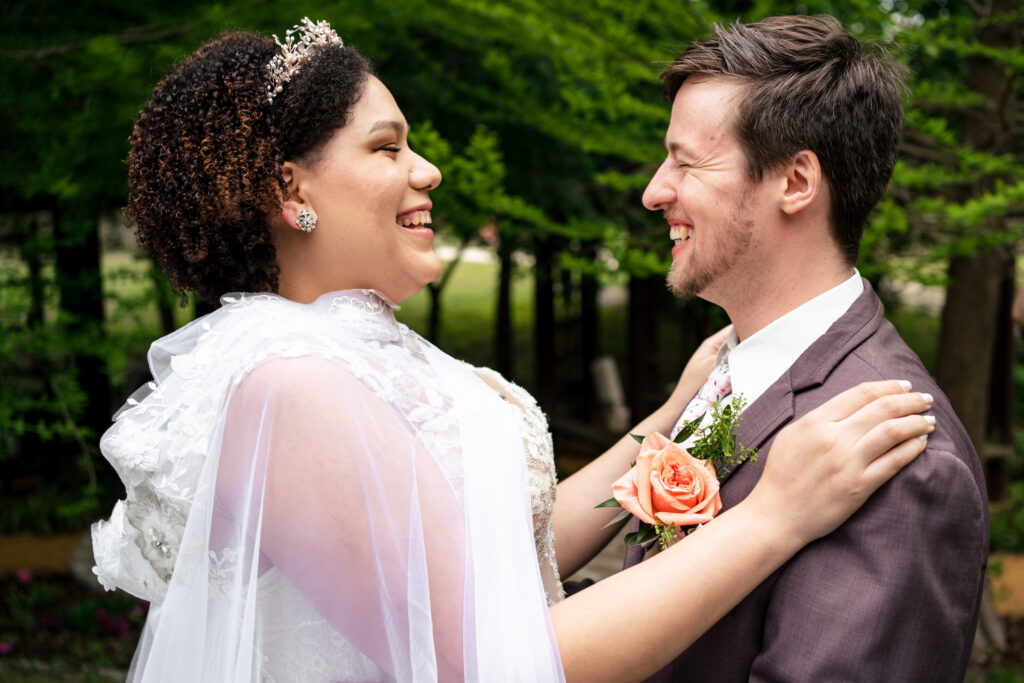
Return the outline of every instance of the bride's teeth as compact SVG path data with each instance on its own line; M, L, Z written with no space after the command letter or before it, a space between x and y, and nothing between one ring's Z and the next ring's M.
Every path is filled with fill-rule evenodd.
M429 211L418 211L405 215L397 222L404 227L410 227L416 225L423 225L432 223Z

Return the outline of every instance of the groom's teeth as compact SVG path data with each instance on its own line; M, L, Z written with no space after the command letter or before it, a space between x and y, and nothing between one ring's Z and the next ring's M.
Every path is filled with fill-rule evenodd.
M670 227L670 239L677 244L684 242L690 239L692 235L692 229L686 228Z

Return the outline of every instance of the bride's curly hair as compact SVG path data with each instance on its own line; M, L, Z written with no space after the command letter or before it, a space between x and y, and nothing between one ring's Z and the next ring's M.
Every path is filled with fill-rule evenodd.
M126 217L135 227L138 241L162 267L177 294L193 291L198 298L212 303L228 291L277 292L279 271L269 229L269 217L279 211L286 188L280 169L285 160L314 162L333 133L347 123L350 111L373 69L370 61L350 47L331 46L312 55L271 103L267 101L268 63L279 49L272 39L248 32L231 32L199 48L159 84L140 113L131 137Z

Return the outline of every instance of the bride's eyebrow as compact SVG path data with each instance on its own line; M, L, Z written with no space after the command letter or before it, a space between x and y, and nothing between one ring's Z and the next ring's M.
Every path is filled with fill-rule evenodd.
M381 129L392 129L397 135L404 135L406 131L406 127L404 123L394 120L378 120L372 125L366 135L370 135Z

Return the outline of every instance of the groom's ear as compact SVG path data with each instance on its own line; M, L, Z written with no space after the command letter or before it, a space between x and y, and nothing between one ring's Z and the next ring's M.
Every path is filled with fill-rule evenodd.
M807 208L818 196L823 182L821 166L817 155L809 150L802 150L793 156L782 168L783 184L783 192L781 198L781 209L789 215L793 215Z

